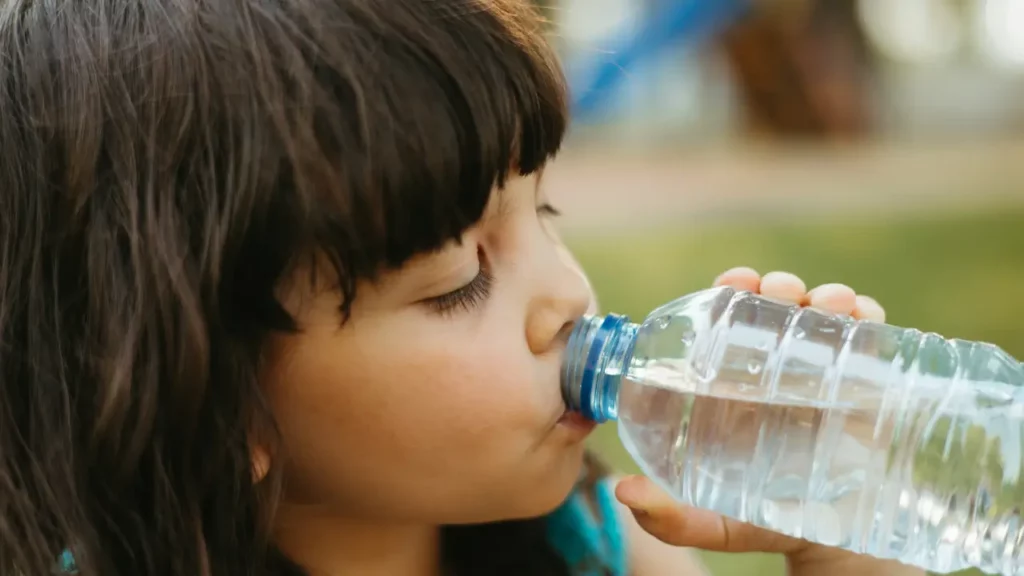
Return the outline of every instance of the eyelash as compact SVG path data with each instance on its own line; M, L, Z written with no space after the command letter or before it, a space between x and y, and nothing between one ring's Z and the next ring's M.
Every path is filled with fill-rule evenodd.
M494 277L490 271L482 267L476 277L468 283L461 287L448 293L428 299L426 303L437 313L445 315L451 314L459 310L466 312L471 311L487 300L494 282Z
M561 215L561 212L550 203L543 203L537 206L537 211L540 216L556 217Z
M481 267L480 271L475 278L465 285L448 293L431 298L425 301L435 312L445 315L449 315L460 309L466 312L471 311L486 301L490 295L495 279L493 275L487 268ZM562 213L549 203L542 203L537 208L538 214L542 216L555 217Z

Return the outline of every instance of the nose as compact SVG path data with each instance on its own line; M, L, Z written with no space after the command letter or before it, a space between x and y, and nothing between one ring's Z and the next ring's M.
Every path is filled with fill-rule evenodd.
M596 312L596 301L590 284L582 268L565 246L559 243L555 248L555 257L549 270L540 275L537 296L532 300L528 314L526 330L527 343L532 354L539 355L564 346L575 322L583 315Z

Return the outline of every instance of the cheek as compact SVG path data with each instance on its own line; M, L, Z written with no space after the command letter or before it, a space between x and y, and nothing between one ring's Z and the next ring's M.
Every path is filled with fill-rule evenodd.
M289 352L280 356L270 377L268 388L282 416L305 417L328 414L336 426L351 422L372 421L378 428L384 421L388 427L442 424L446 427L493 427L492 420L533 420L538 409L551 409L550 401L557 396L557 367L543 371L527 348L521 330L509 329L501 322L494 327L477 330L415 330L406 325L358 331L359 336L306 334L295 337Z
M343 501L355 494L367 505L366 492L375 491L393 502L421 493L440 503L448 491L456 494L474 490L471 485L492 486L505 477L514 478L543 439L561 402L557 385L557 367L542 367L527 350L520 331L501 329L468 331L453 329L445 335L433 330L430 338L405 325L403 330L382 327L378 330L361 332L358 340L341 335L319 338L308 334L278 366L269 394L290 457L289 472L305 496ZM411 511L421 503L404 500Z
M395 419L398 427L419 429L418 441L447 446L449 452L456 446L484 443L486 438L500 433L503 440L514 440L516 430L533 431L546 415L557 390L546 391L539 384L536 362L525 348L521 335L505 332L462 338L452 337L418 341L404 358L393 358L386 373L364 374L365 379L375 381L375 390L366 390L362 401L387 405L388 419Z

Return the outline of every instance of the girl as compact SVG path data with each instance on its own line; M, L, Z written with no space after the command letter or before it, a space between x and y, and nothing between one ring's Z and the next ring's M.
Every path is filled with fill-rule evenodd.
M590 291L548 220L556 212L538 183L541 169L558 149L567 123L563 81L530 10L515 0L6 0L0 14L0 573L42 575L57 569L87 575L439 575L698 574L699 568L683 546L788 552L795 573L897 573L899 567L813 547L672 505L642 479L623 482L618 495L638 517L617 512L601 468L584 456L583 441L593 426L563 412L557 371L569 329L593 300ZM806 293L796 278L740 270L720 280L858 316L880 313L843 286Z

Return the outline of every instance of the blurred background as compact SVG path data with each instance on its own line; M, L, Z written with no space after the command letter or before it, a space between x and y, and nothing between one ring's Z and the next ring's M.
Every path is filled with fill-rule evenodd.
M799 273L811 284L844 281L886 305L892 323L1000 345L1021 359L1024 353L1024 0L537 0L549 19L551 37L561 53L573 92L574 126L564 152L545 174L545 188L563 212L565 235L593 279L604 309L642 318L656 305L708 285L719 272L736 265ZM782 560L764 555L706 555L714 575L774 576L783 574ZM614 427L606 425L595 435L594 446L617 468L636 471L618 443Z

